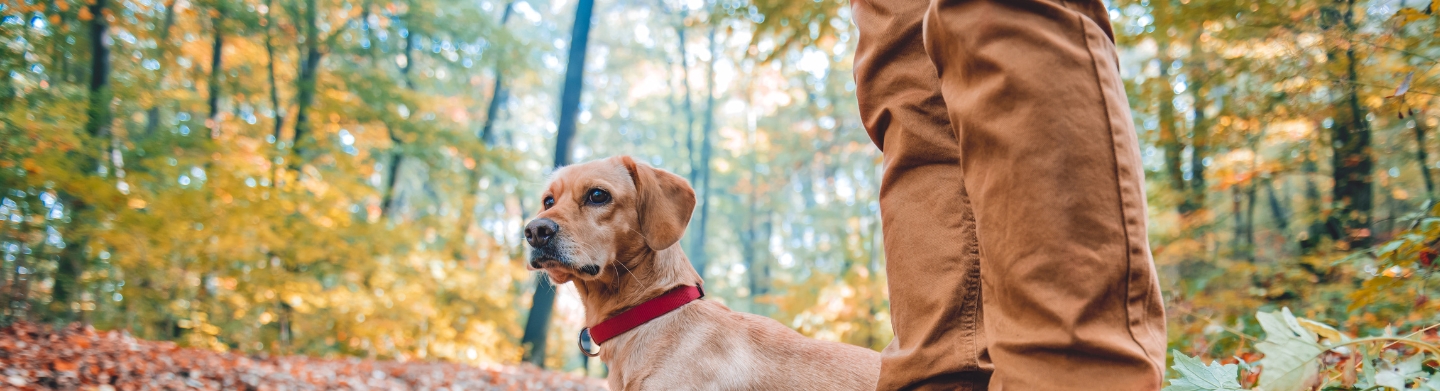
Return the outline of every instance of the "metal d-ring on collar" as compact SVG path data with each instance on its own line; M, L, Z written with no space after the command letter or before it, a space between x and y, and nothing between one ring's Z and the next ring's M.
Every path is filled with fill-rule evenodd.
M589 357L597 357L601 354L597 347L599 346L594 344L589 332L589 328L587 327L580 330L578 341L578 346L583 354ZM593 354L590 348L592 346L597 348Z

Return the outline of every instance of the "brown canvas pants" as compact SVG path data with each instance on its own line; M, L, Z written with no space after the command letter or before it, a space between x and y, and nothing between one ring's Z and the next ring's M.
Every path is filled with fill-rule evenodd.
M1162 302L1146 236L1146 203L1138 144L1119 73L1113 34L1101 0L851 0L860 35L855 62L860 111L872 139L884 152L885 169L880 197L895 340L884 351L879 389L1054 390L1159 390L1163 376L1166 338Z

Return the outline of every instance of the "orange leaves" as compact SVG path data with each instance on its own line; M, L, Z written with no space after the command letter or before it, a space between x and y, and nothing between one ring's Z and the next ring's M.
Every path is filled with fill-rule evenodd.
M1398 26L1401 27L1420 20L1427 19L1431 16L1423 12L1412 8L1403 8L1395 14Z
M25 169L27 173L32 174L40 174L43 170L35 161L34 159L27 158L22 161L21 166Z
M58 359L53 361L51 366L54 371L61 372L76 372L79 367L79 363L74 361L67 361Z
M0 368L6 368L0 384L23 389L90 389L113 390L160 389L197 389L202 390L261 389L469 389L552 390L604 390L602 380L544 371L530 366L515 367L491 366L483 368L451 363L342 360L325 360L300 357L257 357L178 347L174 343L137 340L124 331L98 332L75 324L57 332L24 322L0 330Z

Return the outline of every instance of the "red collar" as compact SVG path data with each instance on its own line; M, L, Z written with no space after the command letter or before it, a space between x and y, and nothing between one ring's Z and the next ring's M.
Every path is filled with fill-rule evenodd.
M580 335L580 349L586 354L593 357L599 353L591 354L586 345L587 338L593 340L593 344L598 346L611 339L681 307L704 296L703 289L698 286L680 286L658 297L646 301L613 317L607 319L591 327L582 329Z

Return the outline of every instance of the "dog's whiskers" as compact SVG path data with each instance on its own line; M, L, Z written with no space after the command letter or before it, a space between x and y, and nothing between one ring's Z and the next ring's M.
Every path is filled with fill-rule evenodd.
M627 267L623 262L617 259L616 264L625 269L627 273L626 274L630 276L635 281L637 285L644 285L642 281L638 279L634 272Z

